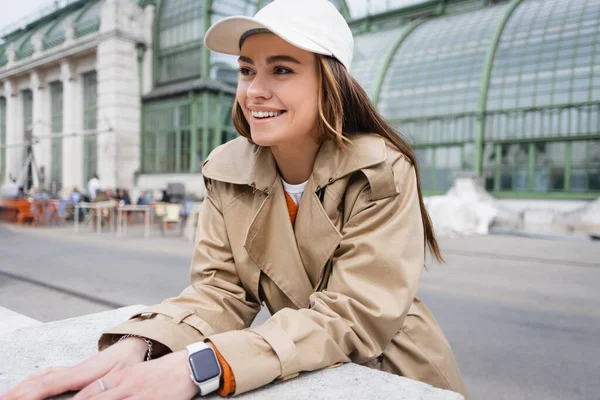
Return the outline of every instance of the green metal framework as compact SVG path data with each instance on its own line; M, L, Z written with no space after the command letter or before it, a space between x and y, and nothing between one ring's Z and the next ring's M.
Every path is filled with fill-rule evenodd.
M600 192L600 156L596 150L600 145L600 79L595 72L600 32L597 22L600 18L600 6L596 1L584 0L557 1L550 0L543 3L525 0L519 4L508 22L498 45L498 51L491 74L491 80L486 108L485 127L485 142L489 149L493 142L494 149L489 158L483 160L485 177L488 189L497 192L554 193L571 194L575 197ZM520 153L527 156L527 162L514 163L515 148L521 148Z
M144 100L142 107L142 135L141 172L146 173L197 173L211 150L236 135L231 122L231 111L233 99L230 91L204 89L177 92L165 99ZM211 80L213 76L229 78L233 74L237 78L235 57L212 54L203 45L204 34L210 25L221 19L231 15L252 15L261 7L267 4L272 0L206 0L202 2L195 0L157 0L157 5L154 35L154 57L153 80L157 87L173 85L180 81L192 81L199 78ZM233 79L226 79L230 84Z
M8 61L4 50L9 44L13 44L16 49L16 60L22 60L32 56L35 49L32 40L36 35L41 35L42 50L47 50L60 45L65 41L65 23L69 20L73 20L74 25L75 37L78 38L99 30L100 22L100 13L103 0L81 0L71 2L67 5L35 21L23 28L9 34L3 37L4 41L0 50L0 68L5 65Z
M350 24L355 32L367 31L356 36L356 61L351 72L368 91L381 112L415 147L420 164L425 192L433 194L447 190L452 183L454 173L460 170L474 170L484 177L488 190L499 196L562 198L594 198L600 191L600 71L598 67L600 55L600 4L593 0L515 0L492 4L478 0L453 1L423 1L405 9L386 12L376 17L367 16ZM373 49L381 44L390 51L380 53ZM364 61L370 53L380 55L368 63ZM394 18L401 26L388 28ZM381 65L377 73L369 66ZM382 43L373 43L377 36Z
M75 20L74 26L75 36L78 38L94 32L98 32L100 25L100 17L101 9L103 2L98 0L90 2L86 7L85 6Z
M8 58L5 52L6 51L6 47L7 46L4 45L0 46L0 68L7 64L8 60Z
M206 92L200 93L190 93L187 97L174 98L164 101L149 103L145 104L143 117L144 135L142 162L142 172L147 173L197 173L211 150L231 138L231 130L226 127L230 124L231 96ZM209 117L201 120L197 117L205 115Z
M0 183L3 183L4 178L6 170L6 149L3 147L6 143L6 97L0 97Z
M46 50L60 45L66 40L65 34L64 23L67 18L75 13L66 13L58 18L56 20L48 29L42 40L42 44L45 51Z
M21 91L23 119L23 137L26 139L31 138L33 127L33 94L31 90L28 89ZM33 150L31 146L28 145L23 148L23 160L27 159ZM28 180L28 181L25 185L27 189L33 186L33 182Z
M156 13L155 45L154 82L158 84L202 75L201 74L204 52L202 40L206 29L205 11L207 7L206 1L200 2L196 0L179 0L175 1L161 0Z
M57 135L51 139L51 149L50 176L51 182L56 182L60 185L62 181L62 148L63 142L62 138L63 128L63 82L57 81L49 84L50 95L51 125L52 135Z
M23 131L31 131L33 128L33 94L31 90L27 89L21 91L22 99L23 121Z
M83 85L83 126L85 131L95 131L97 128L97 75L95 70L82 75ZM97 135L93 134L83 136L83 184L89 181L97 171L98 163L98 152Z
M600 182L600 62L600 4L595 0L518 0L504 1L472 0L397 0L364 2L356 0L334 1L344 15L354 18L350 23L355 35L355 55L351 72L370 95L380 111L415 147L421 167L425 193L443 192L449 188L457 171L472 170L482 175L488 189L500 197L591 198L598 195ZM211 149L236 134L230 122L231 95L204 91L183 93L165 100L145 102L143 108L142 173L196 172ZM201 45L205 30L211 24L230 15L252 15L270 0L210 0L192 4L192 0L156 0L154 83L160 85L195 77L215 77L235 85L235 57L210 53Z

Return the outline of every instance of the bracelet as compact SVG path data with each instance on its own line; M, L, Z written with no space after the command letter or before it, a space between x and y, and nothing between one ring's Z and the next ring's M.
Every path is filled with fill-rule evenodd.
M127 334L123 336L117 341L117 343L127 338L134 337L139 338L145 341L147 345L148 349L147 351L146 360L144 361L150 361L151 359L153 345L151 340L141 336L131 334Z

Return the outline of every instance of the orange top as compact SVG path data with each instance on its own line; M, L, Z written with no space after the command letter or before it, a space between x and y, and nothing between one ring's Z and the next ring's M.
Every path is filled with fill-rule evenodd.
M213 345L217 358L221 366L222 372L222 381L219 389L217 393L221 396L225 397L234 393L236 389L236 384L234 375L229 365L215 346ZM285 192L286 202L292 226L294 226L299 207L298 206L287 192Z
M295 224L295 222L298 210L298 206L287 192L285 192L286 201L289 214L292 225L293 227Z

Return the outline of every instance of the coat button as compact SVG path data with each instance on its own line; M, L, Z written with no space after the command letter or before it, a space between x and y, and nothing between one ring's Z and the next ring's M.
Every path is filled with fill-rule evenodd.
M329 178L328 183L330 184L334 182L334 178L330 177L332 178Z
M322 189L321 186L317 186L316 190L317 192L321 190Z

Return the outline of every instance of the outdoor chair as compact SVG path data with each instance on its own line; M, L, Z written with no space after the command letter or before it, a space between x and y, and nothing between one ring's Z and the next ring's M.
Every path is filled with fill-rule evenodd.
M179 234L181 234L182 222L182 218L180 213L181 211L181 206L178 204L167 204L165 207L165 213L162 218L162 234L164 235L168 228L170 224L176 224Z

